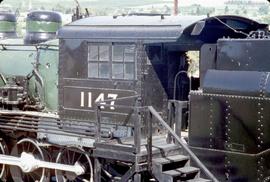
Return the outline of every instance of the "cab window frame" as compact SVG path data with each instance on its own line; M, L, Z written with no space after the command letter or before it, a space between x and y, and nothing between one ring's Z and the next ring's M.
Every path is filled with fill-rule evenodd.
M136 61L137 54L136 43L99 43L87 42L87 52L88 74L88 79L101 79L124 80L135 80L137 77L137 59Z

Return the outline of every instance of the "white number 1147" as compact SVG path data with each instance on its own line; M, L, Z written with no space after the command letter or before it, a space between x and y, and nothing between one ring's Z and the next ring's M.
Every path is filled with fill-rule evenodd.
M86 107L85 102L85 96L88 97L87 101L88 101L87 107L90 108L94 107L93 106L93 104L97 102L100 102L102 104L107 104L104 102L101 101L108 100L113 100L117 99L118 95L119 94L114 94L108 93L106 96L104 93L100 93L98 97L94 99L93 100L92 92L88 92L87 96L86 96L85 92L81 92L80 99L80 107ZM115 110L115 107L113 107L115 103L115 101L110 101L110 106L111 104L110 108L111 110ZM106 107L102 106L101 105L101 109L103 109ZM94 101L94 103L92 102Z

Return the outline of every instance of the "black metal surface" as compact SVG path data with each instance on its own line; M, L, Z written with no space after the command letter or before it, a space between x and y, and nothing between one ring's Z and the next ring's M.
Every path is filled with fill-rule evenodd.
M209 94L191 93L190 108L191 113L190 118L189 145L193 147L198 147L203 148L202 150L218 149L224 152L235 152L239 155L232 160L231 161L231 166L241 171L241 175L235 173L234 175L239 177L243 176L247 181L253 181L254 177L250 177L249 171L252 167L253 171L258 168L255 164L246 168L245 167L245 159L242 155L259 155L259 153L265 153L269 148L270 143L267 129L270 126L268 121L269 115L266 109L270 107L270 100L266 98L253 97L245 96L225 95ZM267 172L268 165L263 167ZM225 165L227 161L219 161ZM203 152L202 156L207 155L207 152ZM214 174L219 174L214 169ZM250 160L255 160L255 158L250 158ZM209 161L208 162L204 161L207 165ZM266 177L264 174L262 177Z
M270 39L246 39L242 40L232 39L223 39L218 41L217 46L217 59L216 68L219 70L227 70L260 71L270 71L270 65L268 60L270 60L270 56L268 53L270 45Z
M242 182L267 181L270 174L268 168L267 162L269 159L269 151L265 151L264 153L260 153L256 155L252 155L234 152L231 152L219 150L214 150L202 148L191 147L192 151L197 155L208 168L208 169L212 171L219 180L220 181L231 181L236 182L240 181Z
M16 22L16 18L15 14L6 12L0 12L0 21L1 21Z
M216 53L217 45L215 44L205 44L201 47L200 54L200 62L199 66L200 74L200 85L203 85L204 78L206 73L208 69L215 69L216 67Z
M62 21L62 19L59 13L51 11L36 10L38 11L33 11L27 14L26 22L27 21L41 21L56 22L61 23Z
M208 70L204 78L204 81L201 87L205 94L206 93L216 94L233 95L239 95L259 97L264 97L269 94L270 90L268 90L269 88L269 74L268 72L246 71L235 71L213 70Z
M200 21L205 21L205 24L203 29L199 35L195 36L192 37L205 43L216 43L217 40L223 37L238 38L246 38L248 34L252 31L255 31L259 29L263 30L267 30L268 25L266 24L261 24L248 18L237 16L223 15L225 16L217 16L206 18ZM190 35L198 22L194 23L196 24L192 24L184 30L183 34L186 35Z
M56 38L56 33L33 33L29 32L25 35L24 39L24 43L27 44L37 44L42 42L46 42L47 40L51 40Z

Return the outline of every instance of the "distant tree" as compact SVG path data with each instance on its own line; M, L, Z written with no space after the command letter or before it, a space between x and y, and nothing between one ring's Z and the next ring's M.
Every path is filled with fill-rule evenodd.
M269 6L261 6L259 9L259 13L263 15L270 13L269 12Z
M65 14L72 14L72 8L67 8L65 12Z
M266 16L262 18L262 22L269 24L270 24L270 16L268 16L270 15Z
M166 5L162 8L165 9L162 11L166 14L171 14L172 11L170 7Z
M195 14L197 15L200 15L201 13L200 7L198 6L197 5L196 12Z
M224 12L225 14L229 13L229 8L230 7L226 6Z
M153 5L150 11L150 13L153 13L154 14L159 12L157 10Z
M247 15L247 9L245 7L243 10L243 14L246 15Z

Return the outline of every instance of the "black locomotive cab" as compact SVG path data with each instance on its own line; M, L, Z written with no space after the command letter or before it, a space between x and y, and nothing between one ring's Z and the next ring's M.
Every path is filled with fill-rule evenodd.
M146 106L153 106L165 119L167 115L168 100L176 100L187 101L190 88L199 86L194 81L192 86L188 75L189 61L186 52L193 50L199 51L202 45L208 43L215 43L219 37L225 36L236 37L242 36L233 31L229 28L218 21L226 21L237 28L247 32L256 29L259 24L251 26L254 22L250 22L246 19L237 17L225 16L218 19L210 18L198 21L202 17L179 17L157 16L129 16L121 17L92 17L74 22L64 27L58 32L60 40L59 104L60 103L59 109L60 117L69 122L73 120L84 122L90 121L95 122L96 118L95 110L97 102L105 105L101 107L103 115L102 122L108 124L105 134L108 137L119 137L126 136L131 134L133 125L130 108L136 104L141 107ZM125 108L118 108L114 105L128 106ZM208 33L211 28L211 34Z
M153 16L129 16L121 17L93 17L77 21L63 28L58 32L60 40L60 44L59 101L60 105L59 112L61 118L68 122L75 120L83 122L96 122L96 103L103 104L100 108L103 116L101 120L106 125L103 134L108 137L122 137L131 135L134 124L131 106L135 106L139 107L152 106L160 113L163 118L167 118L167 114L168 100L175 99L187 100L189 88L189 81L186 73L188 68L188 61L185 53L189 48L186 47L187 42L179 44L178 41L183 32L184 28L192 22L196 22L199 17L175 17ZM181 76L185 83L180 87L174 90L175 84L175 77L178 72L184 72ZM116 107L115 105L121 105L121 108ZM142 116L143 120L147 117Z

